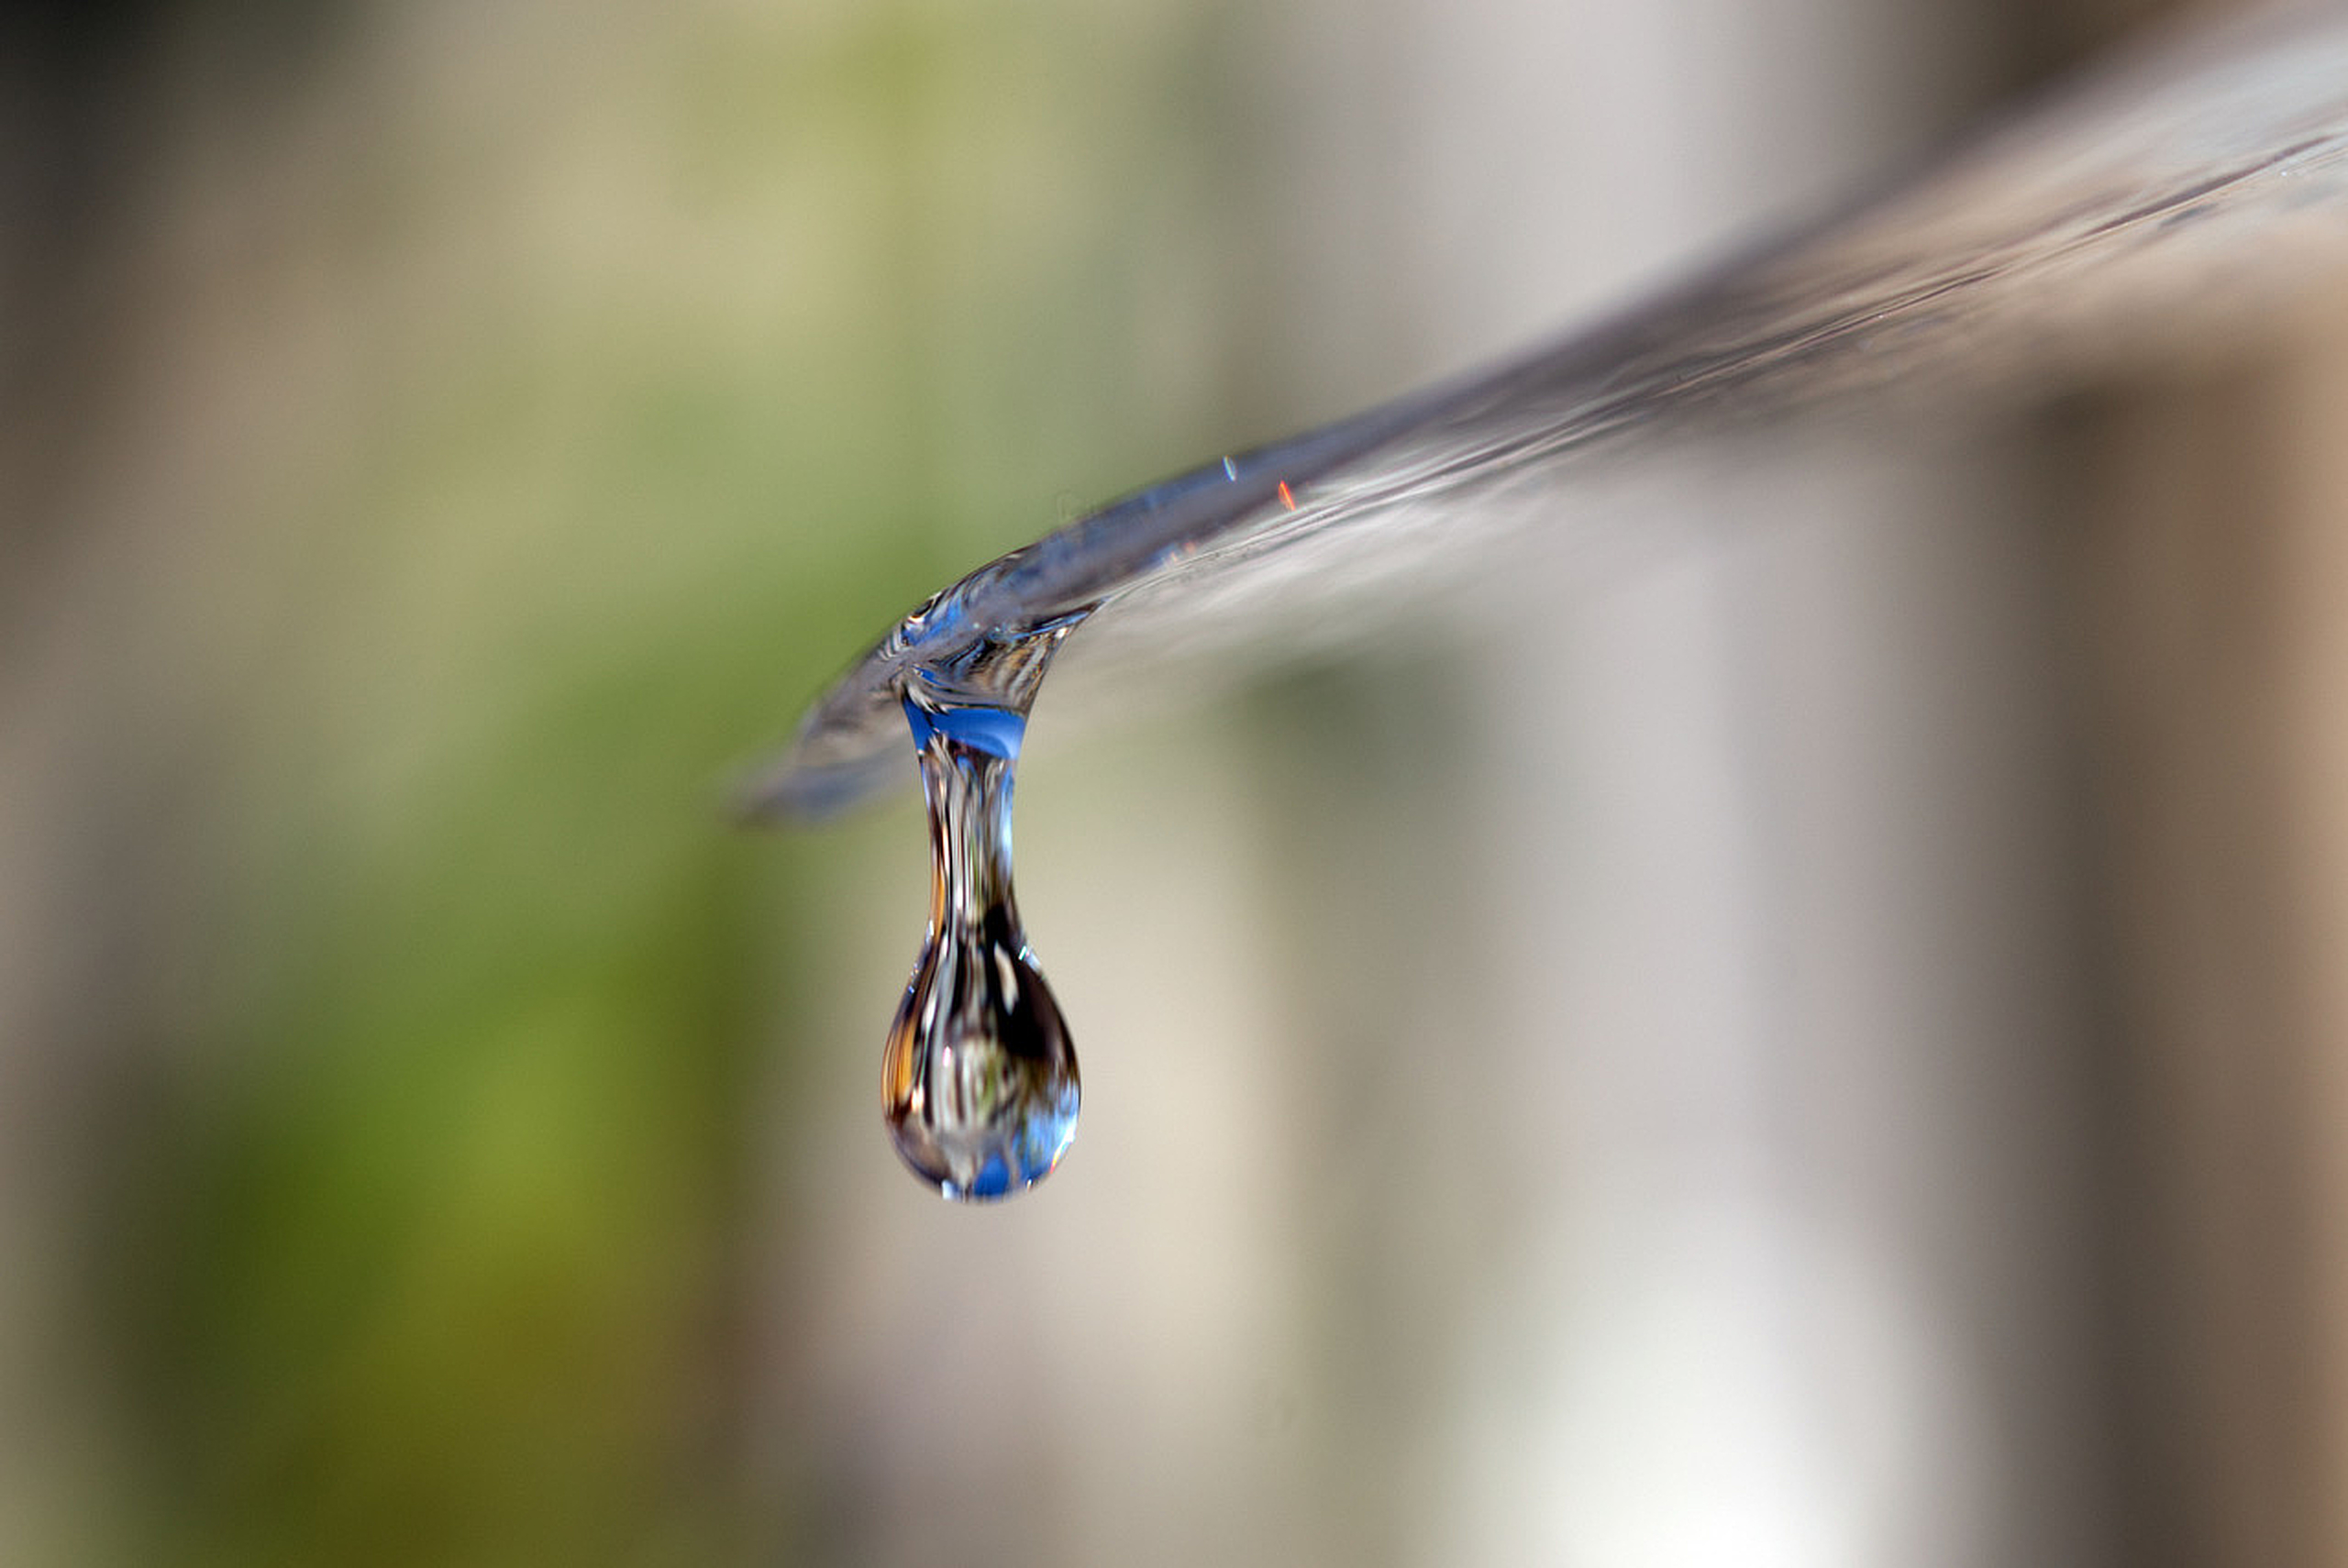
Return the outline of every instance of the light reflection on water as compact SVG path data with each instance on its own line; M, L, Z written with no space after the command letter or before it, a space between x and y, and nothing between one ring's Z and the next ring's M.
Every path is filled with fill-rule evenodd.
M1850 414L1888 401L1915 414L1958 390L2045 397L2085 371L2190 337L2337 265L2348 182L2348 24L2319 17L2308 25L2190 42L1977 137L1920 176L1807 232L1765 246L1556 344L1291 439L1212 460L1124 499L969 574L894 629L807 714L791 755L750 791L754 810L819 816L903 780L890 692L906 672L1074 615L1088 620L1078 651L1110 632L1132 666L1204 642L1283 644L1298 617L1348 596L1423 599L1440 579L1498 574L1524 548L1511 534L1564 526L1582 470L1683 435L1820 409Z
M1957 0L1228 6L1047 0L1023 6L506 5L163 8L188 31L82 106L63 177L130 149L119 204L74 208L0 447L17 501L0 690L0 1560L969 1562L2075 1562L2100 1497L2076 1200L2083 1031L2069 1020L2048 623L2026 451L1964 429L1910 451L1898 402L1951 362L2018 376L2137 347L2016 313L1977 359L1849 322L1879 427L1806 449L1788 419L1706 435L1689 463L1584 465L1533 438L1620 393L1652 414L1696 341L1672 336L1639 380L1532 379L1521 464L1484 462L1475 419L1346 460L1396 492L1337 527L1347 492L1231 449L1484 355L1854 175L1922 130L1908 85L1945 82ZM714 822L705 786L886 613L1087 493L1226 449L1197 495L1248 481L1268 530L1207 542L1076 637L1023 743L1023 905L1086 1049L1088 1132L1078 1163L1021 1204L952 1209L913 1189L870 1123L874 1043L924 910L914 806L829 834L742 838ZM1262 626L1291 668L1212 713L1133 722L1178 640L1242 646ZM1362 622L1322 617L1319 592L1383 562L1407 576ZM2230 256L2227 223L2187 203L2143 254ZM1523 525L1538 531L1484 598L1435 591ZM1722 293L1649 324L1751 327ZM1795 355L1778 391L1857 389ZM260 13L325 24L272 53ZM888 684L889 769L915 776Z

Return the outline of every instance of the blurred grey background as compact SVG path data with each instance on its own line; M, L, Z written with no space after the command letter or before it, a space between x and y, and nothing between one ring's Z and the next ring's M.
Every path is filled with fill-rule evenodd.
M2051 387L1962 421L1723 439L1644 478L1641 549L1611 565L1498 561L1492 586L1207 699L1138 669L1128 719L1059 731L1046 693L1020 797L1023 904L1086 1064L1086 1122L1063 1171L1014 1205L949 1209L903 1176L876 1116L879 1041L919 938L926 875L911 798L819 834L748 835L726 823L722 786L869 636L944 580L1143 480L1344 413L1554 329L1896 166L1981 112L2172 18L2150 6L1922 0L1287 0L1261 6L1150 0L50 1L0 23L0 1561L27 1563L2309 1564L2348 1561L2348 298L2309 300L2121 384Z

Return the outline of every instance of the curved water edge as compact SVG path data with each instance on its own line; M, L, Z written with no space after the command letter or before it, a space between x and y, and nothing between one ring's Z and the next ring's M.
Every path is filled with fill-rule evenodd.
M1180 630L1185 642L1246 635L1272 607L1329 595L1417 590L1416 569L1438 558L1504 553L1508 507L1476 503L1530 482L1564 491L1587 459L1734 421L2053 383L2118 355L2138 355L2243 301L2340 262L2348 243L2348 18L2335 9L2202 32L2080 82L1969 138L1904 182L1786 238L1758 247L1614 318L1503 363L1291 439L1223 457L1118 501L969 573L884 634L809 710L788 753L743 793L747 814L816 820L905 783L901 700L908 680L1025 713L1059 641L1091 615ZM1263 582L1265 593L1229 592L1233 583Z

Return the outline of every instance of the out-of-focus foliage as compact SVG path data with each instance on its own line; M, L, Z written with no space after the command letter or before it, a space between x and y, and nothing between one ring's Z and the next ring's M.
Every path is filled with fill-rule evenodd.
M1213 284L1181 121L1204 111L1191 18L1177 6L512 4L352 6L273 51L268 14L197 7L172 21L139 80L151 115L122 239L118 376L137 414L95 433L63 525L116 563L81 605L58 672L110 790L61 823L95 931L131 931L79 1025L120 1068L81 1102L96 1139L77 1342L117 1416L86 1521L139 1562L482 1563L770 1560L794 1541L794 1498L749 1495L743 1466L747 1229L760 1219L750 1173L800 1055L871 1043L799 1032L828 889L857 874L861 839L756 840L728 824L722 786L857 646L935 582L1058 519L1067 485L1107 487L1190 454L1216 358L1197 329Z

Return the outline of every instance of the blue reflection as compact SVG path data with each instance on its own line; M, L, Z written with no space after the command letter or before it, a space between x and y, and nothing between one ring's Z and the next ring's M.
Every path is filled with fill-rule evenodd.
M958 745L1007 760L1018 758L1026 721L1023 715L1008 709L988 706L925 706L908 690L901 700L917 748L925 747L933 735L938 735Z

